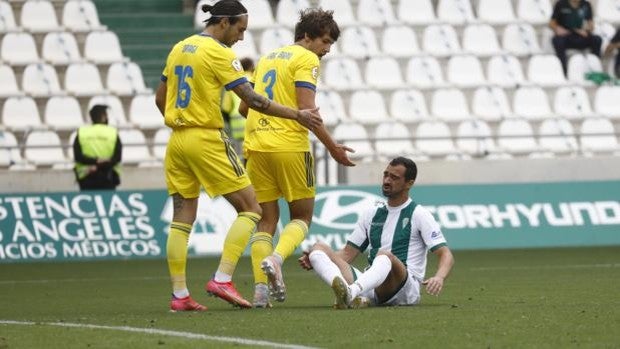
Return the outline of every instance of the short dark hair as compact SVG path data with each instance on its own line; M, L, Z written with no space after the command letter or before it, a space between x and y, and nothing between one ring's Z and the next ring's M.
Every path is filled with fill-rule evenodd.
M411 180L415 180L417 176L417 167L414 161L408 158L407 158L400 156L391 160L389 164L391 166L403 165L406 169L405 174L405 178L407 181Z
M204 4L201 8L203 12L210 12L212 16L205 21L207 26L218 24L223 18L228 18L231 25L235 24L239 20L242 15L247 15L248 13L247 9L237 0L221 0L216 3L212 5Z
M322 36L326 33L329 33L330 37L336 42L340 34L340 30L336 22L333 17L333 11L329 10L329 11L318 8L310 8L300 12L300 18L298 22L295 26L295 32L294 39L296 42L303 39L306 33L311 39L314 39Z
M103 120L103 116L108 114L107 113L107 109L110 108L106 105L97 104L92 107L89 112L90 117L93 123L99 123Z

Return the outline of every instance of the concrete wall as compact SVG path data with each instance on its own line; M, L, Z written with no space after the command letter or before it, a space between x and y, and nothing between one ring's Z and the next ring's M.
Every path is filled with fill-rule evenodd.
M452 161L418 161L418 173L417 185L435 184L550 182L600 180L620 180L620 157L616 156L601 157L560 158L542 159L482 160ZM0 193L72 191L78 189L72 170L39 169L35 171L18 171L0 170ZM162 189L166 187L162 167L132 167L124 166L120 189ZM345 177L350 185L370 185L379 184L387 161L360 163L356 167L346 169Z

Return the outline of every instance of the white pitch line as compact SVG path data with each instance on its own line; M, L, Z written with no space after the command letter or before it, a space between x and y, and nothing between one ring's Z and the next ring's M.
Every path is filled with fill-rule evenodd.
M616 263L614 264L586 264L564 265L554 265L526 266L504 267L478 267L470 268L470 270L475 271L484 271L507 270L539 270L544 269L548 270L567 269L576 269L599 268L616 268L620 267L620 263Z
M276 348L297 349L316 349L313 347L309 347L300 345L288 344L284 344L273 342L232 337L214 336L197 333L147 328L140 328L125 326L111 326L88 324L70 323L48 322L16 321L10 320L0 320L0 325L15 325L32 326L36 325L78 328L96 329L118 331L139 333L152 334L183 338L232 343L253 346L260 346Z

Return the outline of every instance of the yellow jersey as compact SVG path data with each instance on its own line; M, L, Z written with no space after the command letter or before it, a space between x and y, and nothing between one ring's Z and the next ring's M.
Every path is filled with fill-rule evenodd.
M319 57L311 51L298 45L291 45L279 48L260 58L251 80L254 85L254 91L276 102L294 109L298 109L297 102L296 87L310 88L315 91L319 72ZM267 115L254 110L250 109L245 129L244 150L270 152L305 152L310 150L308 130L296 121Z
M167 84L167 91L165 111L165 124L171 128L190 127L200 127L216 129L225 127L220 108L221 91L222 87L229 90L247 81L241 64L232 49L206 34L196 34L177 43L169 53L161 79Z

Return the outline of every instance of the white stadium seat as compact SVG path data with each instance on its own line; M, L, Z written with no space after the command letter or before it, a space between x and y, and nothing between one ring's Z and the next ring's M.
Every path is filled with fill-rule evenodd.
M509 53L518 56L526 56L534 54L538 54L542 52L538 42L536 33L532 25L525 23L521 23L519 24L509 24L504 29L502 37L502 47Z
M84 57L88 60L98 64L110 64L115 62L119 62L124 60L118 36L112 31L94 31L87 34L84 46Z
M431 110L432 115L445 122L452 122L466 120L471 118L468 105L464 94L461 90L454 88L448 88L444 89L438 89L434 91L432 95Z
M406 75L406 81L417 88L434 88L444 86L445 82L441 68L437 59L430 56L414 56L408 61Z
M485 23L496 24L505 24L513 22L516 20L512 5L512 0L479 0L478 3L477 13L478 19Z
M413 89L408 90L397 90L392 94L390 104L390 111L392 116L399 121L410 122L418 122L430 119L429 114L423 94L420 91Z
M0 1L0 32L5 32L14 31L18 29L13 11L8 1Z
M591 80L586 80L585 75L590 72L602 72L603 70L602 64L599 58L593 54L589 53L585 54L580 53L570 56L568 63L567 70L567 76L569 81L574 83L583 84L593 85L594 84Z
M95 104L106 105L109 107L107 111L110 126L121 127L127 126L127 121L123 107L122 103L118 97L114 95L98 95L93 97L89 101L87 111L89 111ZM90 120L90 116L86 117Z
M565 86L557 89L555 93L553 105L554 105L554 113L559 117L569 119L578 119L590 117L594 114L593 113L587 92L582 87L574 86ZM617 103L618 99L613 101L615 106Z
M325 10L334 10L334 18L340 27L345 27L356 24L356 19L352 7L350 0L319 0L319 6Z
M278 24L293 28L299 19L300 15L300 11L310 7L310 4L308 0L279 0L277 4L276 11L276 20Z
M431 25L424 28L423 35L423 47L425 52L431 55L445 57L460 53L461 50L456 31L452 26L443 24L445 25Z
M523 71L519 61L515 56L509 55L501 55L497 56L494 56L490 58L487 64L487 81L491 84L503 87L515 87L523 85L525 82Z
M381 89L393 89L401 87L404 85L403 75L400 69L399 63L397 62L395 58L389 57L375 57L369 59L366 64L365 73L365 80L367 85L372 88Z
M616 153L620 150L614 127L610 120L602 118L591 118L583 121L580 129L581 139L580 139L582 150L586 153Z
M59 94L61 90L57 75L55 69L50 64L40 63L27 65L24 70L22 78L22 87L23 91L35 97L48 96Z
M67 68L65 75L65 83L64 85L67 92L80 96L91 96L105 92L97 67L91 63L72 63Z
M138 165L138 164L148 162L153 160L148 147L146 143L146 139L142 131L135 129L119 129L118 134L123 146L122 153L122 160L123 164Z
M273 15L270 4L267 0L242 0L241 2L246 8L248 12L251 16L248 26L249 30L269 28L275 24Z
M264 55L282 46L288 45L292 45L294 42L294 36L293 32L289 29L284 27L276 27L272 28L268 28L263 31L261 35L260 54Z
M412 25L422 25L435 23L437 20L434 9L433 4L430 0L417 0L413 1L409 0L398 0L397 10L398 20L401 22Z
M497 156L500 151L492 137L491 131L489 126L486 122L479 120L468 120L460 123L457 129L456 145L460 151L471 156L478 157L490 156L492 155Z
M381 158L386 159L391 159L398 156L411 156L416 152L411 140L412 138L408 128L404 124L397 122L383 122L378 124L375 130L375 147L377 155Z
M327 126L333 126L344 120L348 119L347 113L346 113L343 101L338 92L329 90L319 89L316 94L316 105L320 108L319 112L323 120L323 123Z
M540 25L548 23L552 13L552 8L550 0L518 0L517 9L517 17L521 20L533 24Z
M129 112L129 121L141 129L156 129L164 126L164 119L159 110L155 104L155 96L151 94L135 95L131 102Z
M170 128L165 127L157 130L153 138L153 146L152 151L156 159L160 160L164 160L165 156L166 148L171 132Z
M0 168L7 168L12 165L18 163L23 163L24 161L21 156L17 141L15 137L11 132L4 130L0 130Z
M388 116L385 102L381 94L375 90L360 90L352 93L349 104L349 114L351 119L362 124L377 123L388 119Z
M41 128L42 125L38 110L35 101L30 97L10 97L4 102L2 116L2 125L16 131L24 131L33 128Z
M373 29L367 26L351 26L344 29L339 40L342 53L353 58L364 58L379 54L379 49L376 37Z
M538 87L523 87L518 89L514 92L513 101L513 110L516 117L524 118L528 120L541 120L553 116L547 95L543 89Z
M498 140L498 145L504 150L513 155L530 155L536 153L539 149L538 144L535 139L531 125L526 120L520 119L506 119L499 124L497 132Z
M42 46L42 51L41 55L43 59L52 64L57 65L68 65L68 64L80 61L81 57L75 37L71 32L49 32L44 38Z
M404 25L390 25L384 29L381 40L383 53L397 58L404 57L410 57L421 52L418 43L416 35L412 28ZM403 41L408 44L403 45Z
M484 77L480 61L475 55L457 55L449 58L448 62L447 73L448 81L453 84L459 87L472 87L484 85L486 82Z
M258 59L259 55L257 50L257 46L255 41L254 36L251 31L245 31L243 40L237 42L232 48L235 52L238 58L243 58L248 57L254 59L255 61Z
M74 32L85 32L99 30L106 30L105 26L101 25L95 4L90 0L69 0L64 4L62 15L62 24L68 29Z
M560 61L556 55L548 54L550 55L535 55L530 58L527 70L528 79L529 81L542 86L560 86L566 84L566 81Z
M469 0L439 0L437 6L437 16L440 21L446 22L452 24L460 24L471 23L476 21L471 4Z
M35 131L28 133L25 143L24 156L27 160L38 166L67 165L67 159L65 156L59 136L53 131Z
M484 87L480 87L475 90L472 100L472 111L474 116L483 120L490 121L497 121L511 116L511 109L506 94L502 88L486 86Z
M326 62L323 76L325 80L324 81L326 85L336 89L348 90L358 89L364 86L359 67L353 58L332 58Z
M44 115L44 123L52 128L56 130L67 131L76 129L84 124L84 119L83 119L80 105L78 101L75 97L67 96L53 96L47 100Z
M333 139L337 142L345 145L355 150L355 153L349 153L350 158L354 160L371 160L374 156L375 152L371 145L367 131L363 126L357 123L340 123L335 128L332 134Z
M9 32L3 37L0 49L0 59L6 63L13 65L25 65L38 62L39 58L34 40L31 34L23 32Z
M579 147L575 136L573 127L568 120L560 118L555 118L553 119L547 119L542 122L539 128L539 141L540 147L544 150L559 154L576 153L579 149Z
M430 157L444 157L458 154L459 153L454 144L449 127L445 123L438 121L426 121L419 124L416 129L415 136L416 147L421 153Z
M476 25L468 25L463 32L463 49L466 53L473 54L477 56L492 56L501 53L501 51L495 31L489 24L478 24Z
M384 26L393 23L395 20L394 12L390 0L358 0L357 5L357 18L359 22L375 27Z
M618 120L620 119L620 86L602 86L597 89L594 102L595 109L597 113L608 118Z
M135 62L117 62L110 65L107 76L106 88L111 92L118 95L134 95L147 92L149 92L145 85L140 67Z
M23 28L32 33L42 33L60 29L54 8L51 2L46 0L29 0L24 2L21 11L21 16L20 23Z
M617 0L596 0L596 5L597 3L596 10L593 12L603 20L618 24L620 23L620 5Z
M14 72L10 65L0 64L0 97L4 97L15 96L21 95L22 93L19 88L17 82Z

